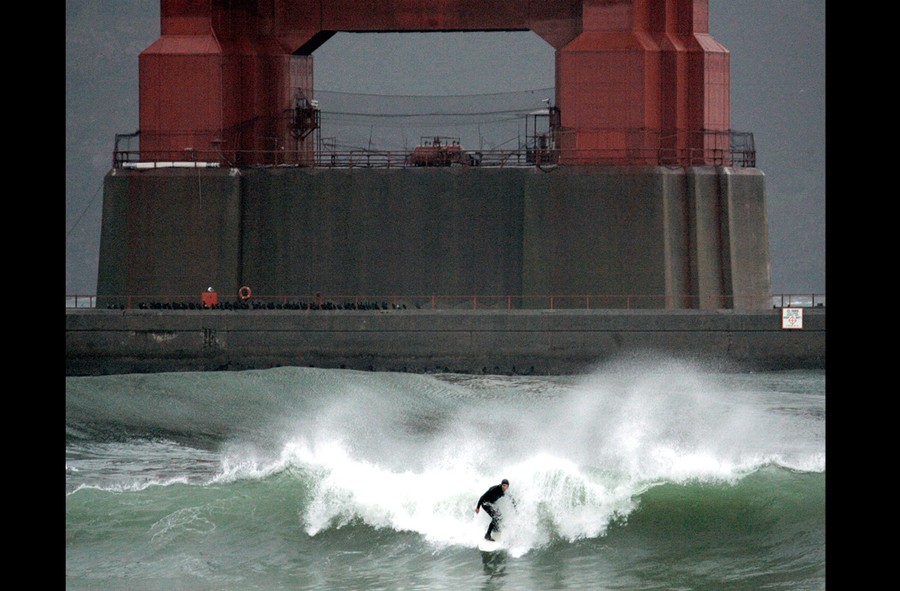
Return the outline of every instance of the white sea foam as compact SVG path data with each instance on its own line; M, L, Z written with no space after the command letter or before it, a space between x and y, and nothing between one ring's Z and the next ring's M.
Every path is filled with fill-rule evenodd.
M521 554L559 538L570 540L603 536L616 518L626 517L637 507L639 495L657 483L701 481L734 482L769 464L807 471L824 470L823 432L795 441L796 416L778 414L748 394L722 388L714 377L684 363L627 364L603 368L574 384L558 384L524 393L516 389L515 378L478 381L475 402L461 380L448 392L435 395L456 398L442 403L439 427L425 435L409 432L409 410L415 399L391 397L378 382L370 389L357 383L355 395L346 395L311 419L285 443L278 458L263 463L248 454L227 464L224 472L232 477L258 477L296 465L315 481L312 501L300 516L306 532L313 537L326 529L360 521L373 527L417 532L436 545L476 545L489 521L484 513L474 514L475 503L484 490L504 477L513 482L509 493L519 501L516 509L506 502L504 542L511 552ZM824 430L823 421L814 418L806 428Z

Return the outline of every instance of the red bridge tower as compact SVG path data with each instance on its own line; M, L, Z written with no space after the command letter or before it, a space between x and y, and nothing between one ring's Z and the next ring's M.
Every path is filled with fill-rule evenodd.
M313 157L310 131L318 123L314 109L313 52L337 32L533 31L556 50L556 105L561 113L556 139L560 163L577 164L601 163L608 159L631 164L728 165L730 122L729 52L708 33L708 0L356 0L247 0L235 3L216 0L161 0L161 37L140 55L140 140L142 160L201 160L243 165L286 163L304 164Z

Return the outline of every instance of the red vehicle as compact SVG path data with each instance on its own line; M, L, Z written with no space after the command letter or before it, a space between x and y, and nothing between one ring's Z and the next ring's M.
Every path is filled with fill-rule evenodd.
M430 141L423 137L420 145L413 149L409 157L410 164L417 166L449 166L463 163L463 152L458 138L434 136Z

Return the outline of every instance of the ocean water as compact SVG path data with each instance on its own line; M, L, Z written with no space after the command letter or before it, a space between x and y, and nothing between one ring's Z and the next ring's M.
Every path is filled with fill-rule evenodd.
M726 373L674 360L646 358L605 364L584 375L543 377L400 374L285 367L258 371L71 377L66 379L66 590L492 590L819 590L825 588L825 373L817 371ZM479 495L506 477L517 506L504 499L502 548L494 553L477 548L490 518L473 512Z

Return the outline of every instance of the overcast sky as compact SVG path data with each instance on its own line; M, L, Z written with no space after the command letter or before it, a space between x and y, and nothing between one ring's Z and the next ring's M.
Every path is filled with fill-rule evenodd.
M731 53L731 128L754 133L758 166L766 175L772 289L775 294L825 294L825 0L710 0L710 34ZM104 178L110 169L115 134L138 131L138 55L159 37L159 0L66 0L66 294L95 294ZM359 93L410 95L447 95L508 92L553 87L553 50L533 33L397 34L338 34L315 52L315 89Z

